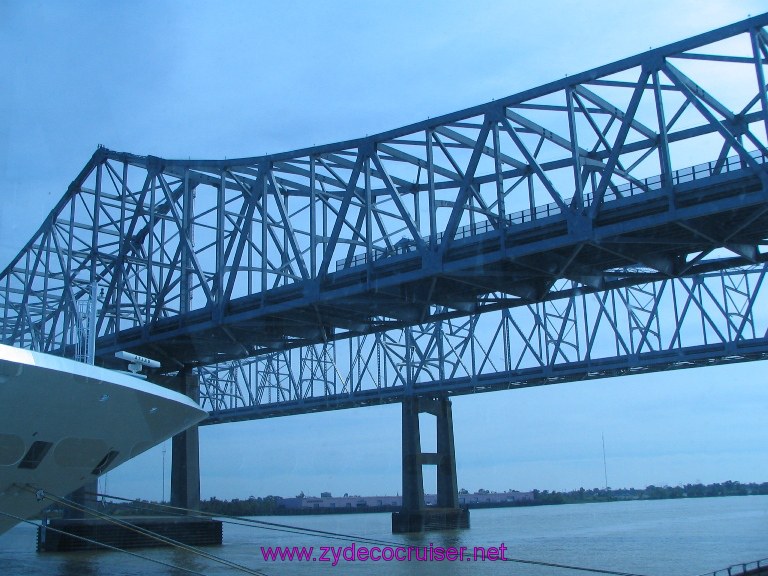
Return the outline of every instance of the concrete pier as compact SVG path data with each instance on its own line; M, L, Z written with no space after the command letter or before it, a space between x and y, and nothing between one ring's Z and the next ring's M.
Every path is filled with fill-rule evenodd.
M199 510L200 502L199 426L194 426L174 436L172 440L171 493L171 505L193 511ZM188 396L196 402L199 402L199 378L195 375L181 373L174 378L168 378L165 384ZM172 382L173 386L169 386L167 382Z
M402 401L402 484L403 502L401 511L392 514L392 533L420 532L432 530L469 528L469 509L459 508L451 406L451 402L447 397L429 398L408 397ZM436 416L437 434L437 451L433 453L422 452L421 446L419 413L428 413ZM437 469L437 505L432 508L425 505L423 482L423 465L435 465Z
M92 518L85 512L66 508L64 518L50 521L48 526L57 530L47 530L46 526L38 528L38 551L92 550L103 548L76 537L79 536L121 548L128 548L166 545L159 540L141 533L141 529L191 545L222 544L222 522L193 516L200 507L199 428L195 426L172 437L171 490L171 505L186 509L191 516L183 517L136 517L130 522L139 527L138 531L118 524ZM199 381L197 376L181 372L177 376L150 378L155 383L180 392L199 402ZM69 496L76 503L88 509L96 509L97 480L95 476L90 482ZM60 534L58 530L75 535Z
M89 482L82 487L68 495L67 498L76 504L84 508L93 509L97 506L98 481L97 477L93 477ZM85 519L87 515L85 511L69 507L65 507L63 513L64 519Z
M119 517L120 524L106 520L82 519L63 519L51 520L48 524L38 527L37 540L37 552L61 552L108 549L102 544L123 549L171 546L163 537L192 546L222 545L222 522L206 518L184 517L145 517ZM157 533L161 538L152 537Z

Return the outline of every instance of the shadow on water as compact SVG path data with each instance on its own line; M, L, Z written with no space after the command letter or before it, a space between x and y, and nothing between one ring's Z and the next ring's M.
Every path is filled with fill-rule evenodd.
M60 559L57 569L56 576L99 576L100 573L97 560L91 555L84 555L67 553L58 555Z
M169 566L166 573L170 576L187 576L191 573L184 570L207 574L210 570L209 565L199 557L183 550L173 549L168 552L166 561L182 569L170 568ZM204 550L215 554L216 549L204 548Z

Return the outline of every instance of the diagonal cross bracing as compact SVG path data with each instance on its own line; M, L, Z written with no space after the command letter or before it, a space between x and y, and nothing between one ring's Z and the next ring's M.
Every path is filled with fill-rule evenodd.
M768 319L762 312L768 300L768 289L763 286L768 267L764 265L615 289L595 294L574 293L558 302L559 310L547 311L551 303L533 304L511 312L507 309L466 317L448 319L372 336L354 337L349 346L315 345L236 362L239 377L231 381L232 362L200 368L203 406L212 413L208 423L213 423L355 407L401 401L405 395L452 394L457 395L728 363L768 359ZM256 378L277 363L284 368L283 378ZM726 294L726 305L713 305L722 293ZM300 390L287 384L301 381ZM302 376L311 369L313 378Z
M413 360L408 382L428 373L447 387L466 378L476 390L477 367L503 372L520 368L531 358L551 371L592 351L603 333L612 333L614 353L631 358L658 351L662 337L655 314L674 283L699 275L765 264L768 233L768 103L766 77L768 15L761 16L476 107L365 138L260 157L218 161L172 160L97 149L33 239L0 274L0 339L4 342L72 355L77 305L95 282L100 288L97 350L104 363L120 348L159 358L167 371L263 356L272 363L260 370L257 381L289 380L293 391L316 376L287 376L289 364L272 356L315 349L304 364L309 374L330 374L333 354L322 348L368 336L368 342L389 342L400 329L419 335L441 325L425 350L403 341L402 358L374 371L372 356L352 353L363 376L345 375L322 389L366 393L367 385ZM717 339L744 334L753 324L744 311L760 299L736 282L718 291L678 287L686 314L739 311L723 325L705 321L699 329ZM495 327L491 341L471 347L471 334L487 314L503 314L508 323ZM520 346L521 357L488 356L522 335L542 340ZM598 298L584 326L572 298ZM629 325L617 321L610 303L632 303ZM440 376L433 366L439 349L449 363ZM680 324L675 346L682 348L689 324ZM706 304L717 293L732 301ZM324 397L303 391L301 401ZM761 289L762 282L746 282L750 289ZM531 313L532 325L517 319ZM249 403L264 396L252 390ZM728 54L719 52L728 38Z

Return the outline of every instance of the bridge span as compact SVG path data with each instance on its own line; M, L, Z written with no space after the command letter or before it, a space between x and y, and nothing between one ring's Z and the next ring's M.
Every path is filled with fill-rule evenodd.
M0 274L0 339L5 343L76 357L89 347L99 364L114 365L114 352L125 349L161 361L160 377L174 377L198 390L213 423L403 401L405 470L427 462L446 466L444 494L456 491L449 395L764 358L768 352L764 283L768 229L768 31L767 13L704 34L472 108L359 139L283 153L233 160L171 160L98 148L35 235ZM436 456L419 452L417 412L435 413L447 447Z

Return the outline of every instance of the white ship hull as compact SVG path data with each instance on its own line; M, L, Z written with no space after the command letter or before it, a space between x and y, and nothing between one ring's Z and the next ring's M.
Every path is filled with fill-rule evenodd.
M29 518L50 504L50 500L39 500L35 493L39 490L62 497L140 453L204 419L207 413L186 396L129 375L45 354L0 345L0 534L18 522L12 517Z

